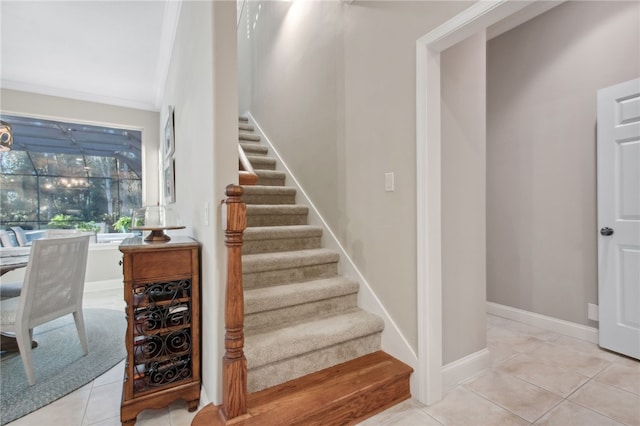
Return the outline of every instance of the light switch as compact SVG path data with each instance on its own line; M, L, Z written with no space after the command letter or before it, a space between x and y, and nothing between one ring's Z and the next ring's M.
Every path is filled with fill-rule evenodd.
M394 191L394 173L392 172L387 172L389 173L385 173L385 191L389 192L390 191Z

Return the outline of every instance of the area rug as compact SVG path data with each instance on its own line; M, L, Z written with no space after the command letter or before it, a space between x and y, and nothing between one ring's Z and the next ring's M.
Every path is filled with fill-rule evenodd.
M0 425L4 425L44 406L83 386L107 371L125 358L126 351L124 338L126 327L125 313L121 311L102 309L84 309L84 317L88 343L89 355L83 355L72 314L35 328L34 337L39 346L33 350L33 363L36 381L35 386L29 386L19 353L4 354L0 361Z

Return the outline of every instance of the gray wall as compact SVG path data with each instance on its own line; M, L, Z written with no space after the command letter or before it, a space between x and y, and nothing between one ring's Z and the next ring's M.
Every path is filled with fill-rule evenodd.
M219 201L224 198L224 188L231 183L237 183L237 123L235 2L199 2L185 1L182 5L163 101L161 126L163 130L168 105L174 106L176 146L175 156L176 206L187 229L179 232L195 237L202 245L202 349L203 385L208 397L216 403L221 403L221 358L223 353L224 327L223 314L226 271L226 252L223 244L224 234L221 224ZM204 218L205 204L209 206L208 225Z
M596 150L596 90L638 77L640 73L640 11L638 2L568 2L488 42L487 181L487 295L489 301L581 324L595 326L594 322L587 320L587 303L597 303Z
M442 234L443 364L447 364L486 347L486 240L485 236L486 150L486 37L483 31L457 44L441 53L441 91L442 189Z
M359 1L350 4L334 1L263 2L249 47L239 49L250 55L250 60L241 59L239 63L251 63L252 71L248 77L251 90L249 109L274 144L367 280L413 348L417 348L416 256L415 83L415 43L417 39L469 6L470 2ZM384 192L384 172L395 172L396 192ZM254 9L249 14L252 23L258 10Z

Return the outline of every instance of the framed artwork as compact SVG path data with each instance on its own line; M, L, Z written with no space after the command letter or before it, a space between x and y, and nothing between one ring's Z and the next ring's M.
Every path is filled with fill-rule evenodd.
M167 167L170 162L169 160L173 155L175 151L175 140L174 117L174 110L172 106L169 106L168 109L169 109L165 125L163 151L165 162L165 167Z
M164 170L164 195L165 203L168 204L175 203L175 161L171 158L167 163Z

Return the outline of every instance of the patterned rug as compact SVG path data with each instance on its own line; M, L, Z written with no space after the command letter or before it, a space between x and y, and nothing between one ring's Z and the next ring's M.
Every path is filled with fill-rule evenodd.
M124 339L126 324L124 312L105 309L84 309L84 317L88 343L89 355L83 355L72 314L35 328L34 337L39 346L33 350L33 363L36 381L34 386L28 385L21 358L18 353L3 354L0 363L0 425L4 425L44 406L62 397L88 383L107 371L125 358L126 353Z

